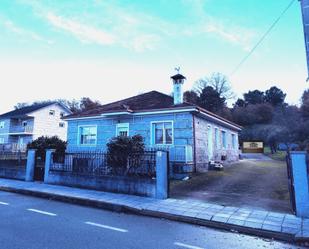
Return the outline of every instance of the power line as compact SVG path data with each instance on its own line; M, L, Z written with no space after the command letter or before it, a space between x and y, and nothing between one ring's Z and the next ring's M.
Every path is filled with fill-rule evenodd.
M256 44L249 52L240 62L234 69L231 73L230 76L234 75L238 70L248 59L258 47L264 40L267 36L273 29L276 25L281 19L284 15L286 13L296 0L291 0L291 1L288 5L279 16L272 24Z

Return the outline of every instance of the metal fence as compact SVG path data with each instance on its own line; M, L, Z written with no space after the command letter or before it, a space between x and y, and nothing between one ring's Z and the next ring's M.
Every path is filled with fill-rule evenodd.
M0 152L12 152L16 153L17 152L21 152L25 153L27 150L27 144L19 144L15 143L12 143L8 144L0 144Z
M26 167L27 159L27 153L23 152L12 152L0 151L0 167Z
M63 155L53 154L53 161L50 170L53 171L70 172L74 174L93 176L118 175L131 176L155 177L156 171L155 164L156 166L156 151L145 151L142 153L138 153L132 154L128 156L124 155L114 155L108 154L104 152L90 152L66 153Z

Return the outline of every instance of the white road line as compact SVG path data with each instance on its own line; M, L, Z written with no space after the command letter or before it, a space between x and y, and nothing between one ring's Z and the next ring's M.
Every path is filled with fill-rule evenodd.
M203 249L203 248L196 246L191 245L178 242L175 242L174 245L179 246L184 248L193 249Z
M9 205L9 203L4 202L0 202L0 205Z
M98 227L107 229L111 230L125 233L129 231L128 230L115 227L104 225L96 223L90 222L85 222L85 224L86 224Z
M52 216L57 216L57 214L52 213L39 210L35 209L28 209L26 210L30 211L42 214Z

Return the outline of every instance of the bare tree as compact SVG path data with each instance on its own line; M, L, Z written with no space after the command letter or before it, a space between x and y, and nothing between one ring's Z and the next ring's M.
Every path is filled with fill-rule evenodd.
M227 77L221 73L217 72L218 73L214 73L209 77L205 77L200 79L196 81L193 90L199 94L201 94L203 90L204 89L209 86L211 86L215 91L219 93L220 97L225 98L226 100L235 98L235 94L232 90L231 85Z

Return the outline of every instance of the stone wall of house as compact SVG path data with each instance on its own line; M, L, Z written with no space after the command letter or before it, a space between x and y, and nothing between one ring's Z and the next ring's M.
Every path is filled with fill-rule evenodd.
M173 137L174 137L173 146L178 146L193 145L193 127L192 115L189 113L179 113L175 114L163 114L155 115L133 116L126 118L119 117L115 118L88 119L80 120L72 120L68 121L68 151L88 151L99 150L106 151L106 145L110 140L112 138L116 136L117 124L122 123L129 123L129 135L132 136L138 134L144 138L144 142L147 147L156 147L153 142L152 122L161 121L172 121L173 123L174 132ZM97 145L79 145L79 130L81 126L86 126L88 125L97 127ZM170 146L164 146L167 148ZM156 146L159 147L163 146Z
M208 164L210 160L217 161L225 161L229 162L238 160L239 156L238 131L226 127L212 120L206 120L203 118L194 115L195 137L195 149L196 167L197 171L208 171ZM222 142L222 131L226 131L226 146L224 149ZM236 135L235 136L235 144L233 147L232 140L232 134ZM209 139L209 132L212 132L212 137L213 138ZM212 154L209 150L209 146L213 146L212 147ZM217 128L217 139L215 134ZM209 144L210 139L212 144L210 145Z

